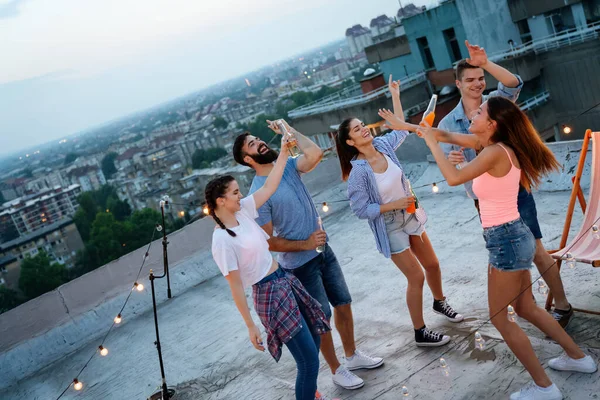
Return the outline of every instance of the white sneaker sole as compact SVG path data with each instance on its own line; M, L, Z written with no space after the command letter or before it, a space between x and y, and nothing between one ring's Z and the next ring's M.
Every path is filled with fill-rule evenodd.
M361 388L364 386L364 381L359 384L352 386L345 386L339 383L337 383L334 379L333 382L336 385L348 390L353 390Z
M438 314L443 316L451 322L452 322L456 323L461 322L464 320L464 316L460 315L460 318L451 318L446 315L445 314L434 309L434 313Z
M569 368L559 368L555 366L552 366L549 362L549 367L555 370L560 371L574 372L585 373L594 373L598 370L597 365L594 365L593 368L575 368L577 367Z
M379 367L383 365L384 364L384 360L381 360L379 363L367 365L362 365L349 367L348 365L345 365L346 368L351 371L362 369L374 369Z
M444 336L442 340L439 342L416 342L417 347L439 347L445 345L450 342L450 337L448 336Z

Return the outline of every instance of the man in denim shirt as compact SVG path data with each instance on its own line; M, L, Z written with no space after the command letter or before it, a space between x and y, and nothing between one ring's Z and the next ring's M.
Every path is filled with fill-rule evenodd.
M483 48L471 45L467 42L470 58L460 61L455 68L456 85L461 94L461 100L455 108L440 121L438 128L451 132L469 134L470 118L487 98L491 96L502 96L516 102L523 85L521 78L489 60ZM573 310L566 297L559 271L550 255L548 254L541 241L542 235L537 218L537 212L533 195L521 187L518 197L518 207L520 215L532 232L536 240L536 250L534 262L539 271L543 276L554 296L556 308L551 313L562 327L566 328L573 314ZM441 144L449 160L458 168L476 158L476 151L449 144ZM487 96L482 95L486 86L484 70L491 74L498 82L498 88ZM472 181L464 184L468 197L474 200L475 206L479 213L479 202L472 189Z
M334 309L335 325L340 335L345 353L345 364L341 365L336 355L331 332L321 336L321 351L333 374L332 378L334 383L347 389L358 389L364 385L364 381L350 371L364 368L368 369L377 368L383 364L383 359L379 357L371 357L356 349L354 338L354 327L350 296L342 270L332 249L327 243L327 235L318 225L318 214L311 196L301 179L301 174L310 172L316 167L322 158L323 153L319 146L284 122L288 130L292 132L302 153L298 158L289 158L280 183L275 193L258 211L260 216L255 220L270 235L269 246L271 251L279 252L278 261L281 267L297 277L310 295L320 303L328 320L332 317L331 303ZM249 166L256 171L250 190L250 194L260 188L264 183L278 154L260 139L246 133L236 137L233 148L234 159L240 164ZM275 122L267 121L274 132L281 134ZM315 250L320 245L325 249L320 253Z

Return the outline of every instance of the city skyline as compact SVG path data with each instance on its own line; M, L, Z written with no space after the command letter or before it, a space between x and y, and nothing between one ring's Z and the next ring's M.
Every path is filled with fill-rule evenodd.
M262 0L250 4L237 0L204 4L186 3L167 7L159 0L145 2L142 10L136 1L112 1L81 4L71 0L62 0L49 4L36 0L0 0L0 36L12 38L0 44L0 50L10 61L0 73L0 118L3 122L2 136L4 144L0 154L5 155L35 144L40 144L79 132L254 70L344 37L345 29L358 23L368 26L370 20L381 14L394 16L400 6L396 0L377 0L357 3L346 0L321 1L309 0L305 2ZM415 0L414 4L432 6L431 0ZM291 29L285 29L285 20L294 20Z

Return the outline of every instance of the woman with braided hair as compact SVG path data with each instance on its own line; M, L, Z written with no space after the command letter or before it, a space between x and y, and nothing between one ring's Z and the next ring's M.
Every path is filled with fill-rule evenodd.
M252 285L255 310L266 330L268 351L277 362L280 358L282 345L286 345L298 365L295 389L295 399L301 400L325 399L316 391L319 365L318 353L320 342L319 336L330 329L320 304L308 294L297 278L281 269L269 251L268 236L254 220L259 216L257 211L275 192L282 177L287 160L287 139L283 137L281 150L274 167L262 187L244 199L233 176L221 176L210 181L205 188L205 198L210 214L218 225L213 232L212 250L213 258L229 284L234 301L247 326L250 340L257 350L265 351L259 328L255 324L249 310L244 290Z

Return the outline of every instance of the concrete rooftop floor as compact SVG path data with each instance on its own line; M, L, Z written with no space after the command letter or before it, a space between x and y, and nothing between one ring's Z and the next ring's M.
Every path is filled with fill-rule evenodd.
M450 378L442 378L437 358L487 320L486 273L486 253L476 212L471 201L461 193L444 189L435 195L423 188L421 200L429 215L427 230L441 263L445 292L454 308L466 316L464 323L453 324L432 312L430 306L432 298L428 287L424 290L425 318L428 326L447 332L454 340L446 347L430 349L416 348L405 299L406 281L391 261L378 254L368 224L353 216L346 203L334 203L324 223L344 272L353 298L356 340L360 350L385 358L385 365L378 370L357 372L366 382L363 389L350 391L335 387L322 356L319 389L329 396L344 399L401 399L401 385L408 386L412 399L503 399L531 380L490 323L478 328L488 343L484 351L474 350L472 340L466 341L443 355L451 369ZM176 387L178 400L205 399L292 399L295 374L293 359L286 349L279 365L266 353L260 353L253 349L247 337L247 332L231 298L227 283L220 275L181 293L174 293L174 298L160 305L159 320L168 386ZM160 372L154 342L153 315L148 311L117 328L105 343L111 352L107 358L95 357L81 376L86 388L80 392L69 390L63 399L145 399L160 385ZM73 378L99 343L94 342L0 394L0 398L13 400L54 399ZM570 301L574 306L600 310L600 271L580 263L574 270L563 270L563 279ZM569 192L536 193L544 241L548 249L557 246L562 229ZM564 393L566 399L597 399L600 391L600 372L591 375L550 371L549 375ZM585 352L600 360L600 317L577 312L568 331ZM518 321L528 334L539 357L546 367L548 359L561 354L561 349L528 323ZM572 232L576 230L581 220L581 211L576 209ZM436 361L408 380L409 376L432 360ZM342 357L340 338L334 331L334 339ZM539 305L544 303L543 296L534 291ZM342 198L343 192L340 184L335 197ZM533 267L532 276L537 277L537 270ZM159 291L164 292L162 280Z

